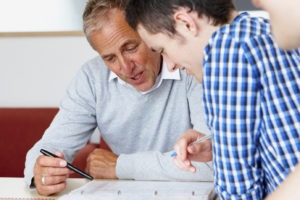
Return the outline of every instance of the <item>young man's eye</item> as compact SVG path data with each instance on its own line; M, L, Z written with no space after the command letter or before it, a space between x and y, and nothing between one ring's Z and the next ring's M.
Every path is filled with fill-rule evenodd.
M157 53L162 54L163 53L163 49L155 49L151 48L151 51Z

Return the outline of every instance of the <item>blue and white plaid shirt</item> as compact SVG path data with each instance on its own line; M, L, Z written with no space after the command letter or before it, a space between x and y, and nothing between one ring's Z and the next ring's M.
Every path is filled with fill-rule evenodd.
M215 171L215 181L216 189L221 199L261 199L275 189L291 171L300 160L300 55L298 50L288 51L280 50L273 41L268 21L261 18L251 18L248 13L242 13L229 25L222 26L218 31L214 33L205 49L203 64L204 105L207 116L207 122L213 134L213 147Z

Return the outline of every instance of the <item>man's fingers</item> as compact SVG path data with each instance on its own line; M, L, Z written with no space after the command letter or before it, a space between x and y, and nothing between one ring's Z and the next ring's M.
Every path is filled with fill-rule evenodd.
M46 178L46 185L41 184L37 184L36 187L37 187L37 191L40 195L44 195L45 196L57 193L64 190L66 187L66 182L64 181L57 184L47 185L48 178ZM51 181L53 180L48 180Z
M68 163L64 160L60 158L55 158L47 156L39 156L36 162L42 167L44 166L49 167L65 167L67 164Z
M65 176L42 176L41 181L41 185L55 185L66 181L67 177L68 176L63 175Z
M55 154L56 155L60 158L64 159L64 155L60 152L59 151L55 152Z
M176 152L179 159L184 160L188 159L189 154L188 149L194 141L195 141L200 138L198 137L204 136L204 134L198 132L192 129L189 129L183 134L182 135L179 139L174 146L174 148Z
M191 160L203 162L207 162L212 160L212 150L210 140L206 141L208 142L205 142L188 146L187 150L188 152L188 158Z
M46 156L39 156L36 162L34 169L34 176L37 177L48 176L46 177L53 176L68 176L71 172L72 171L65 167L67 162L59 158L55 158Z
M64 190L66 186L66 180L69 175L69 174L73 173L72 171L67 168L66 167L67 163L66 161L62 159L63 155L59 153L56 153L57 157L58 156L62 158L56 158L42 155L37 158L34 169L34 182L37 190L39 194L44 195L48 195L60 192Z
M175 158L174 161L175 165L180 169L186 171L195 172L196 170L194 166L193 166L189 160L182 161L178 159Z
M187 143L185 139L181 138L180 138L174 146L174 150L176 151L177 155L177 157L181 160L185 160L187 157Z
M92 175L95 178L99 178L116 179L116 164L118 156L115 154L109 151L102 149L98 149L98 148L93 151L93 152L89 154L87 161L87 165L86 169L88 173Z

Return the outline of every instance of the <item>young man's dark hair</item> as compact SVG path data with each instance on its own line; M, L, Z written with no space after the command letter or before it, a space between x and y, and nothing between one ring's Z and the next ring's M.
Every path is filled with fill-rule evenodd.
M129 0L125 10L126 12L126 19L130 26L136 30L138 23L142 23L146 30L151 33L155 33L162 32L172 35L176 33L174 26L175 23L173 17L174 11L181 7L187 8L191 11L196 11L199 16L205 15L207 17L211 20L213 25L221 25L229 22L230 16L231 11L235 9L234 5L232 0L162 0Z

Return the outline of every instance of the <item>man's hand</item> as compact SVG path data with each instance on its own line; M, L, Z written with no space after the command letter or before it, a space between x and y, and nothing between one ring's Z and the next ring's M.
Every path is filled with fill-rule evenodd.
M113 153L110 151L98 148L91 152L87 159L87 167L86 171L95 178L110 179L117 179L116 172L116 164L118 156Z
M174 146L175 152L176 150L177 155L174 159L175 164L179 169L187 171L195 172L196 168L192 165L191 161L207 162L212 160L212 153L211 140L209 139L197 144L191 145L190 144L195 141L204 136L206 136L205 135L196 131L192 129L191 129L187 131L179 138L179 139Z
M37 191L40 195L49 195L60 192L64 190L66 186L66 180L68 176L72 173L74 173L72 171L66 168L67 163L64 159L63 161L63 156L60 152L55 154L60 158L55 158L47 156L42 155L37 158L34 168L34 183L36 187Z

